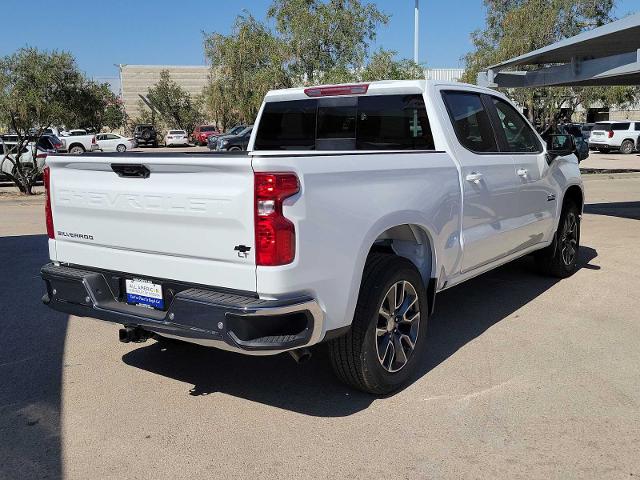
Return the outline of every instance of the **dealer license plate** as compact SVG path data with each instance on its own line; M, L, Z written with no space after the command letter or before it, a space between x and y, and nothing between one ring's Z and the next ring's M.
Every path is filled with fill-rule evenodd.
M160 309L164 309L164 302L162 292L162 286L147 280L137 279L126 279L126 293L127 303Z

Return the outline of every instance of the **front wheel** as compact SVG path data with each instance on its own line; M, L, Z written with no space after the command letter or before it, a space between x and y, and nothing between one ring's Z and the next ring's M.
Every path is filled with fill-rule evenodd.
M337 376L346 384L368 393L383 395L397 390L406 384L418 369L425 345L428 310L425 289L420 274L411 262L401 257L387 254L372 254L366 263L351 330L347 334L330 342L329 347L332 366Z
M116 148L117 152L122 153L126 152L127 149L125 145L121 144L119 144Z
M535 256L536 264L542 273L560 278L566 278L573 274L576 270L580 236L580 213L578 207L574 202L567 200L563 208L559 222L558 230L554 236L552 244L544 249L536 252Z

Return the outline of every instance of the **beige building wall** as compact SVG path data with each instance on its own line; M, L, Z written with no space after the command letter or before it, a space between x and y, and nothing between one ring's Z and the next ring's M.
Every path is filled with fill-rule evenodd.
M193 96L201 94L208 81L209 73L209 67L205 66L181 66L159 65L120 65L121 93L126 114L131 118L138 116L138 102L140 99L140 95L146 96L149 89L159 81L161 70L168 70L172 79Z

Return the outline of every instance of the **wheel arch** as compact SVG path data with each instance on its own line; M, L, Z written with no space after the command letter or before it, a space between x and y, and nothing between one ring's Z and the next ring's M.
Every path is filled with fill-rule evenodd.
M75 147L79 147L82 148L83 151L87 151L86 150L83 144L79 142L73 142L67 147L69 152L71 149Z
M366 249L365 262L373 252L377 252L393 254L408 259L414 265L419 272L425 285L427 295L429 314L433 313L435 301L436 284L437 260L434 237L429 228L420 223L406 223L392 224L380 229ZM361 270L364 271L364 262Z
M584 204L584 193L582 187L578 185L574 184L569 186L566 190L563 196L562 206L563 208L567 200L572 200L577 205L580 212L582 215Z

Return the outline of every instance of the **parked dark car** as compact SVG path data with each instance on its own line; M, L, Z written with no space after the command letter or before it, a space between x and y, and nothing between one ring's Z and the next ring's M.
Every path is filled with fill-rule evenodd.
M50 152L64 152L66 148L65 144L55 135L51 134L44 134L38 139L37 146L41 149Z
M253 126L253 125L245 127L241 132L236 135L225 135L218 138L217 146L216 150L221 151L237 151L246 150L249 142Z
M210 150L217 150L218 139L224 136L224 137L236 135L243 131L248 125L240 124L240 125L236 125L228 129L224 134L220 135L213 135L208 137L207 141L207 145Z
M134 137L135 141L138 146L147 146L158 147L157 132L154 126L150 124L141 124L135 126L134 133Z

